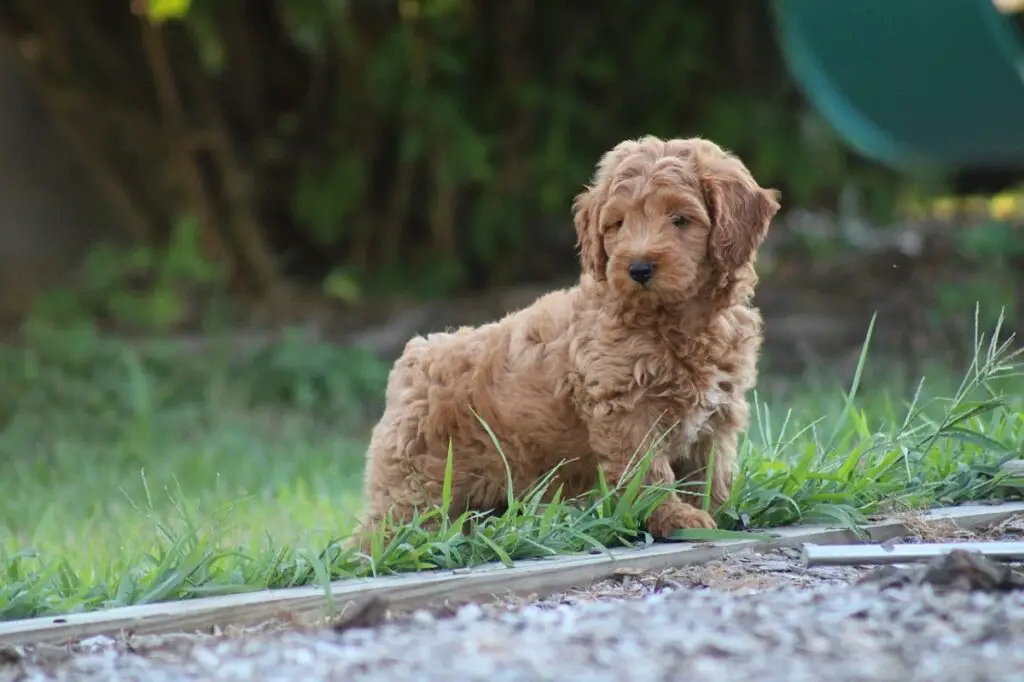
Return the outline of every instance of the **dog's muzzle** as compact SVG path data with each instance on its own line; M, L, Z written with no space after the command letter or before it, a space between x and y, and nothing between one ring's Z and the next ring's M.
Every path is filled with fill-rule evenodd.
M640 284L645 284L653 278L655 267L654 263L648 260L633 261L628 267L628 272L631 279Z

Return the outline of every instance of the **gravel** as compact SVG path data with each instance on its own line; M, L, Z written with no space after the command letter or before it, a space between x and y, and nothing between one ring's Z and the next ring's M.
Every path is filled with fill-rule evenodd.
M490 613L479 605L464 605L454 616L440 621L425 611L375 629L357 629L344 632L289 632L192 645L176 651L130 653L96 642L91 650L54 667L22 662L4 667L0 680L140 680L328 680L507 681L587 679L591 681L713 679L717 680L952 681L1022 679L1024 668L1024 595L958 591L941 594L928 587L883 591L865 586L825 586L808 589L784 587L746 595L712 590L666 590L639 599L545 606L533 605L503 613Z
M235 633L230 636L185 636L120 640L98 637L67 648L0 649L0 680L164 681L177 680L298 680L490 682L585 679L590 681L714 679L719 682L828 680L832 682L1024 680L1024 591L995 592L939 588L911 582L896 588L863 580L872 570L849 567L801 568L792 551L748 554L704 565L657 573L626 573L584 589L537 599L504 599L437 612L398 613L376 627L351 627L345 630L280 628Z

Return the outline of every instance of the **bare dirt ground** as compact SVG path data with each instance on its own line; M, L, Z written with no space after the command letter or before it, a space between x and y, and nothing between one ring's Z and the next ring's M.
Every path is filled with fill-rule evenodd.
M896 680L1024 680L1024 590L997 591L983 586L944 588L911 580L899 585L874 579L880 569L857 567L803 567L796 549L764 553L746 553L703 565L652 573L625 571L613 578L580 589L542 597L501 597L487 603L452 605L441 610L391 613L384 608L366 611L353 623L351 613L334 623L312 628L276 623L244 631L153 637L93 638L68 647L0 648L0 682L27 680L399 680L661 680L713 678L717 680ZM1017 540L1024 537L1024 515L974 534L951 527L924 532L903 542Z

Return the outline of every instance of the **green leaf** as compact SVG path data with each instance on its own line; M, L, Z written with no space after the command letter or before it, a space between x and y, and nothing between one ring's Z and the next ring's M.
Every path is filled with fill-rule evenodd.
M331 297L346 303L353 304L360 301L362 297L362 290L355 278L344 272L340 271L333 271L325 280L323 286L324 293Z
M1006 446L990 437L978 432L965 429L958 427L950 427L942 430L942 435L953 440L975 445L985 450L1003 455L1007 455L1013 457L1018 457L1021 453Z
M191 0L147 0L146 14L149 20L154 23L160 23L164 21L184 18L188 14L191 4Z

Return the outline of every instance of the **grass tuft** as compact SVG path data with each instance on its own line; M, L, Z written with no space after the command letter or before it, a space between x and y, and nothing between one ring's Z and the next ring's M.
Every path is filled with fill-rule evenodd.
M13 379L0 393L0 620L302 585L323 585L335 579L482 564L651 543L643 522L672 490L643 484L651 453L636 452L628 474L614 487L601 476L595 489L580 499L565 499L554 471L517 496L507 475L507 510L500 514L456 513L452 505L453 448L449 447L441 508L421 511L410 523L392 527L390 539L378 533L365 555L343 546L357 513L365 433L350 425L339 431L337 412L372 413L367 400L379 395L387 371L344 352L321 347L304 354L292 346L245 361L229 355L226 364L107 344L71 358L37 349L0 351L0 370ZM982 334L975 316L974 357L959 377L941 369L909 388L876 382L866 371L873 319L849 387L827 394L809 388L776 412L779 399L753 393L751 427L740 445L740 469L730 498L717 513L720 531L682 531L679 540L734 539L738 532L818 521L853 527L882 512L1020 496L1021 478L1001 471L1005 461L1019 458L1024 444L1020 351L1002 332L1002 317L991 334ZM693 490L676 487L709 508L710 476ZM480 418L501 457L501 444Z

